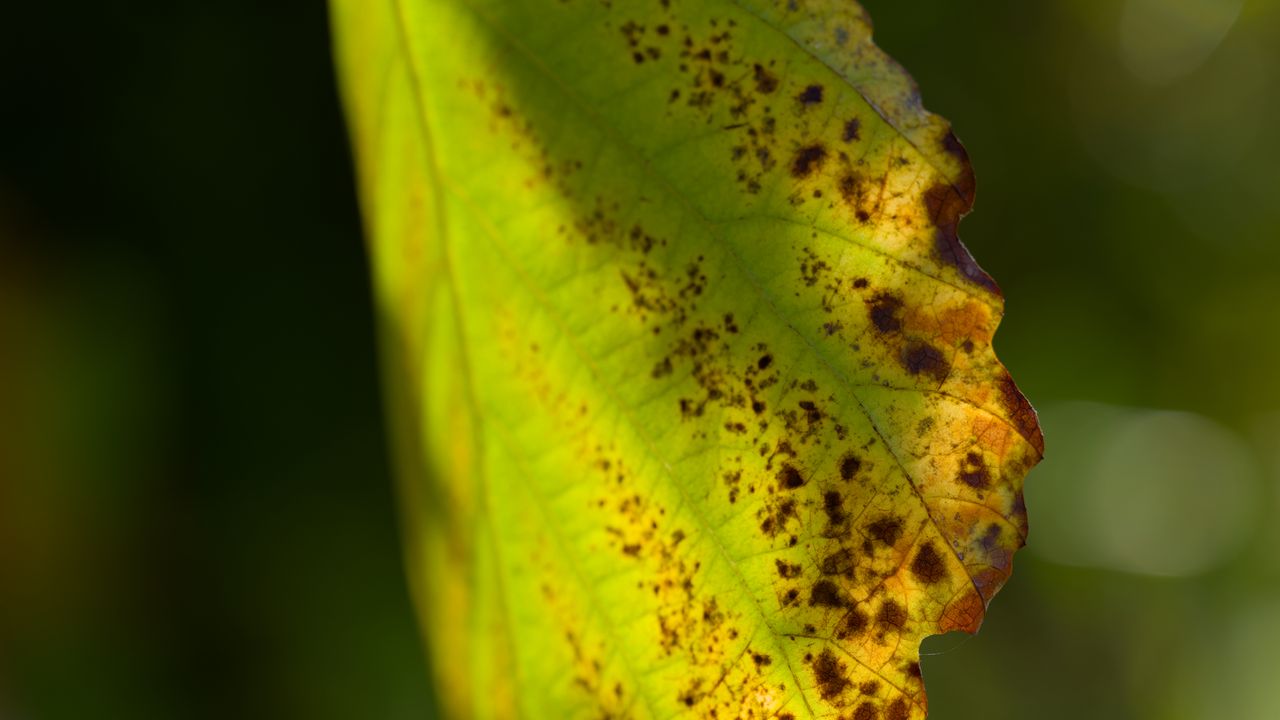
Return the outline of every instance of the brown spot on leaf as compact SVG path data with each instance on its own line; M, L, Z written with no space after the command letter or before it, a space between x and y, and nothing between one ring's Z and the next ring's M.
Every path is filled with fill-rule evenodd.
M969 451L961 464L958 477L965 484L976 489L987 489L991 483L991 475L980 454Z
M696 687L691 687L680 692L677 696L677 701L688 707L693 707L698 701L699 694Z
M846 142L852 142L860 140L860 130L861 124L859 118L850 118L844 125L842 135L842 139Z
M899 697L888 707L885 713L885 720L908 720L909 716L909 712L906 701Z
M671 359L668 357L655 364L651 372L651 377L655 379L661 378L672 373L673 369Z
M802 569L800 565L788 563L781 559L775 559L776 566L779 576L783 578L795 578L800 576Z
M900 316L903 306L903 301L899 296L887 293L878 293L865 303L872 323L880 333L891 333L898 332L902 327L902 321Z
M901 536L902 530L902 524L899 519L891 517L885 517L875 521L867 526L867 532L872 538L886 546L891 546L895 544Z
M836 491L826 491L823 496L823 506L829 522L833 526L842 524L847 518L843 508L843 499L840 493Z
M910 374L915 375L925 374L932 377L939 382L945 380L950 371L950 365L939 348L923 340L913 340L904 346L900 360L903 366Z
M851 453L846 453L840 461L839 470L841 478L846 481L852 481L861 467L861 463L859 459Z
M851 576L853 572L855 564L855 559L852 551L847 548L842 548L825 557L820 564L820 570L823 575Z
M757 63L753 66L756 89L760 92L764 94L772 93L778 87L778 79L763 66Z
M853 720L876 720L876 709L875 705L869 702L862 702L856 709L853 715Z
M841 176L838 185L839 192L843 200L852 207L860 209L863 194L861 177L854 173L850 172Z
M845 639L859 634L864 631L868 624L868 617L862 611L855 609L851 609L842 619L836 629L836 635L838 639Z
M805 479L797 469L789 463L784 463L776 475L781 487L788 489L795 489L801 487L806 483Z
M843 607L845 603L837 586L830 580L822 579L813 585L809 601L809 606L838 607Z
M797 518L795 501L789 498L779 502L768 505L760 510L758 517L762 518L761 523L761 531L772 538L784 531L789 520Z
M809 400L798 401L798 407L805 412L806 419L810 424L820 421L823 417L823 413L819 410L814 402Z
M827 156L827 150L822 144L817 143L803 146L796 152L791 165L791 175L798 179L806 178L821 167Z
M830 649L825 649L811 662L817 684L821 697L825 700L830 701L840 696L853 683L846 677L846 665L838 660Z
M987 554L991 554L998 548L1001 535L1001 529L999 525L995 523L991 523L979 543Z
M1010 510L1008 516L1015 525L1020 528L1025 536L1027 528L1027 514L1024 494L1020 490L1015 492L1010 504Z
M877 624L883 627L889 627L897 629L901 629L905 626L907 618L906 612L904 608L894 600L886 600L882 605L876 616Z
M946 566L932 543L926 543L920 547L910 566L911 571L918 580L926 584L934 584L946 578L947 574Z
M803 106L809 106L821 103L823 99L824 89L822 85L816 84L810 84L796 96L796 100Z

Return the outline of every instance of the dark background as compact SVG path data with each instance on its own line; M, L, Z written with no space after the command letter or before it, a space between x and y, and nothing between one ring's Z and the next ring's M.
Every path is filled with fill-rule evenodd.
M0 25L0 423L0 718L409 718L427 715L428 683L401 570L376 371L370 292L345 132L332 76L324 2L10 3Z
M373 317L349 155L332 73L323 2L14 3L0 15L0 718L429 718L431 696L402 575L376 371ZM1009 299L996 347L1042 415L1049 457L1027 480L1031 541L979 637L931 639L924 664L935 718L1266 718L1280 716L1274 684L1280 657L1280 407L1280 122L1280 16L1275 3L1222 0L1095 0L1054 3L874 0L878 41L919 80L927 106L951 119L974 160L980 192L961 234Z

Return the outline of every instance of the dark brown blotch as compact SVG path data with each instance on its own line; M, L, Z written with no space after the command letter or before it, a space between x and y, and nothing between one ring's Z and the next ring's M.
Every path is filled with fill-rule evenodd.
M803 89L796 97L797 102L806 107L818 104L823 101L824 89L822 85L816 84L810 84Z
M842 175L838 183L838 190L843 200L848 204L856 208L860 206L863 193L861 177L854 173L850 172Z
M851 609L841 620L836 630L837 639L847 639L863 632L866 628L869 622L867 615L861 611L856 609Z
M829 523L834 526L842 524L847 518L843 506L843 497L838 491L826 491L823 496L823 507L828 519Z
M786 579L795 578L801 575L802 569L801 565L789 563L781 559L776 559L775 563L779 576Z
M817 684L821 697L825 700L830 701L840 696L852 684L846 675L846 665L837 659L830 649L825 649L811 662Z
M822 579L813 585L809 601L809 606L836 607L843 607L845 603L839 588L831 580Z
M976 452L968 452L961 464L958 476L959 480L972 488L981 490L989 488L991 484L991 476L990 471L984 462L980 454Z
M852 481L861 468L861 461L853 453L846 453L841 459L839 467L839 472L842 479L846 481Z
M846 142L852 142L860 140L860 131L861 123L858 118L850 118L844 125L842 135L842 139Z
M898 295L882 292L875 295L866 302L869 318L879 333L886 334L895 333L901 330L902 326L901 314L904 303Z
M909 716L909 712L907 704L902 698L898 698L888 707L885 713L885 720L908 720Z
M780 502L762 509L759 516L762 518L761 529L768 536L773 537L784 531L789 520L797 518L795 501L789 498Z
M696 686L693 686L681 691L677 694L677 701L689 708L697 704L700 696Z
M979 542L981 546L988 555L992 554L999 546L1002 533L999 525L995 523L991 523L988 527Z
M827 156L827 151L824 145L817 143L801 147L796 153L791 164L791 175L798 179L806 178L821 167Z
M927 375L939 382L944 381L952 368L940 349L925 341L916 339L907 343L903 348L900 360L904 368L912 375Z
M842 548L826 556L820 564L820 570L823 575L844 576L852 576L855 565L855 558L853 552L847 548Z
M893 546L902 535L902 521L893 517L883 517L871 523L866 529L869 536L875 540L886 546Z
M803 400L798 402L798 407L805 412L806 419L811 424L820 421L824 416L822 412L812 400Z
M803 486L806 482L805 478L794 466L789 463L784 463L779 470L777 474L777 478L781 487L790 490L796 489Z
M926 584L935 584L945 579L948 573L944 562L932 543L926 543L919 548L911 564L910 570L919 581Z
M778 87L778 79L762 65L757 63L753 65L754 75L754 79L757 91L764 94L772 93Z
M883 628L901 629L905 626L907 619L907 615L905 610L900 604L893 600L886 600L882 605L876 616L876 623Z
M671 374L673 370L673 366L670 358L668 357L655 364L651 372L651 378L658 379Z
M877 713L875 705L869 702L862 702L856 709L852 717L855 720L876 720Z

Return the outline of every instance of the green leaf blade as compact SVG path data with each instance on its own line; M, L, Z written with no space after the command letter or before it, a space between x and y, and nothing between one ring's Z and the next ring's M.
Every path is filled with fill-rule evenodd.
M944 122L920 110L909 79L869 42L869 26L856 6L705 3L424 3L403 0L380 8L335 1L334 16L385 330L389 400L397 410L411 574L447 709L457 717L664 716L921 718L926 706L917 661L920 638L947 629L975 630L1026 534L1020 480L1042 451L1035 417L989 349L1002 301L955 237L955 224L972 203L972 174Z

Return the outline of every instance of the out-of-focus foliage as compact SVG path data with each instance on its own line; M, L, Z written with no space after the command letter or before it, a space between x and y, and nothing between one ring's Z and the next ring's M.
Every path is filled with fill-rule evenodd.
M943 120L924 111L906 73L872 44L864 10L848 0L657 3L650 0L333 2L339 68L355 141L392 406L397 412L412 577L448 715L458 718L564 717L923 718L927 712L917 649L926 634L976 630L1026 536L1022 480L1044 450L1036 416L990 348L1003 305L997 288L958 241L956 226L974 198L970 161Z
M320 3L179 2L118 6L15 3L0 26L0 126L0 469L0 715L37 720L92 717L423 717L428 686L400 576L376 396L373 318ZM1274 669L1280 662L1280 490L1280 272L1279 139L1267 123L1280 112L1280 10L1274 2L989 2L866 0L880 46L911 70L931 108L949 118L973 157L980 192L962 235L1009 299L995 347L1040 411L1050 452L1026 483L1031 535L980 634L925 642L932 718L1162 720L1275 717Z
M228 718L416 718L430 713L420 644L405 595L379 404L372 314L345 137L334 91L324 9L318 3L178 2L109 4L20 3L6 7L0 27L0 504L0 716L6 720Z

